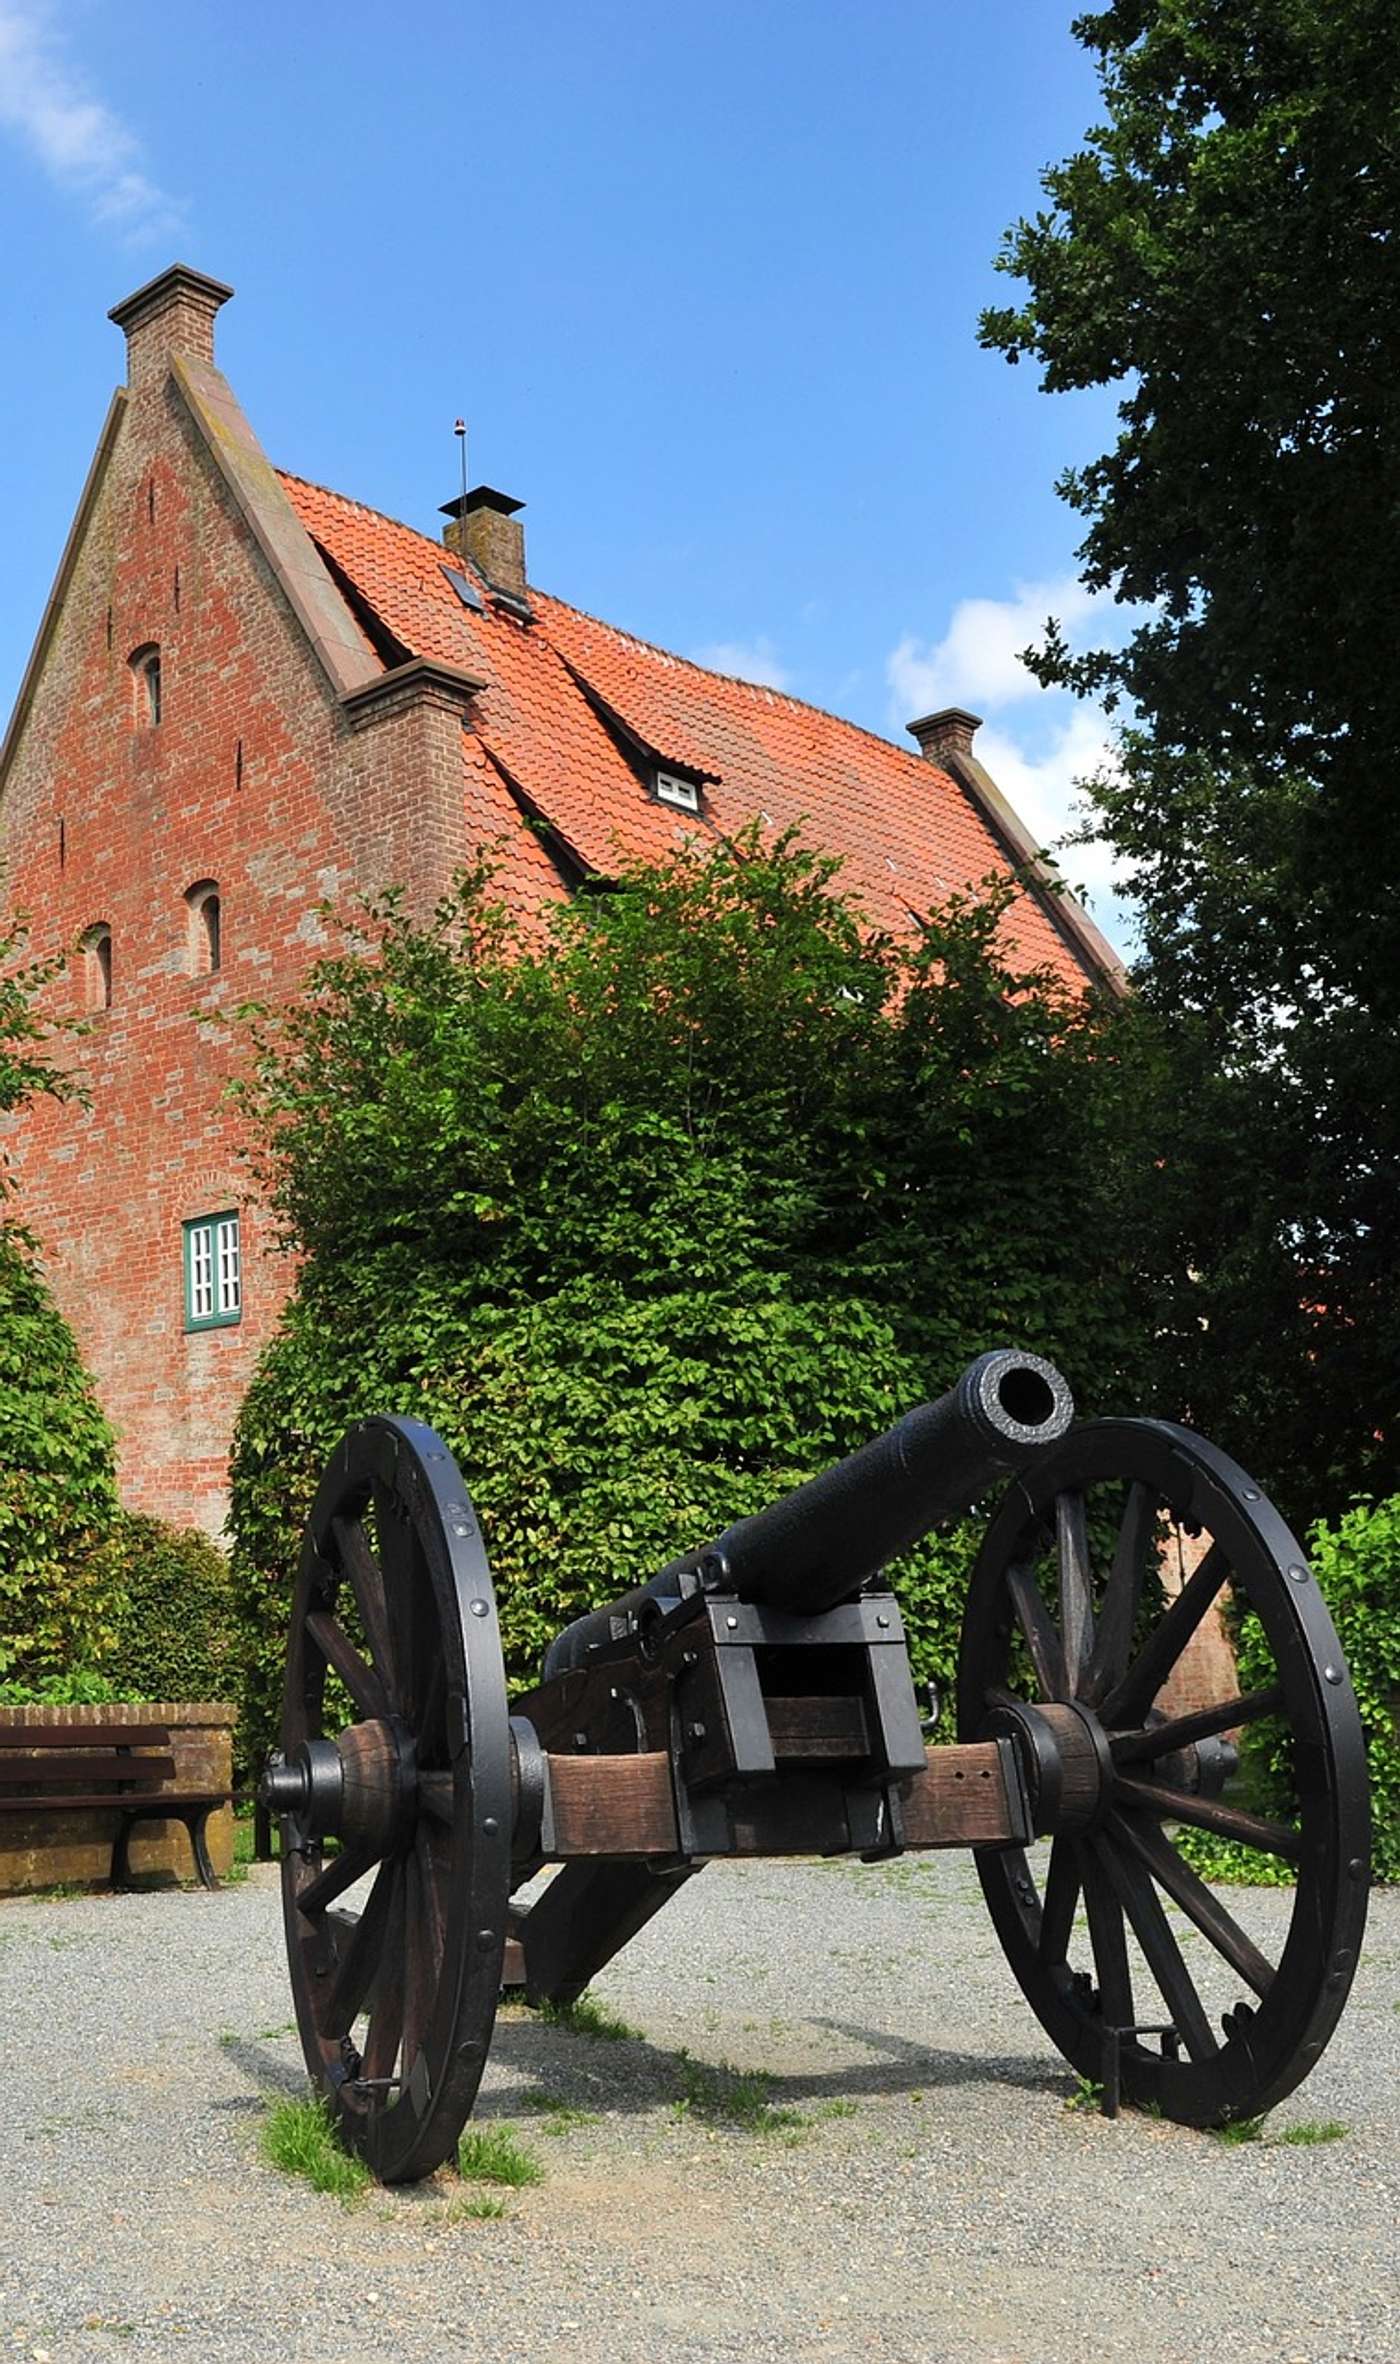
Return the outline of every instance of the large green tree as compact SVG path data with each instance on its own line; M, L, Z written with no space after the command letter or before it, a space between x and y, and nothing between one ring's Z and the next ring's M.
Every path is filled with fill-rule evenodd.
M1097 822L1121 852L1145 922L1139 991L1165 1019L1181 1128L1144 1221L1176 1239L1178 1282L1163 1338L1194 1411L1243 1446L1277 1486L1333 1507L1356 1485L1400 1485L1400 584L1394 549L1400 504L1400 60L1393 9L1381 0L1127 0L1077 19L1075 35L1097 59L1105 114L1078 152L1043 176L1048 207L1010 232L1000 265L1029 286L1025 303L984 316L984 341L1041 363L1047 388L1118 387L1120 432L1112 450L1062 478L1061 492L1084 521L1084 579L1136 605L1124 645L1074 655L1053 628L1034 660L1042 678L1106 700L1122 722L1121 763L1092 787Z
M457 1449L484 1517L513 1672L526 1677L557 1626L875 1433L990 1344L1025 1343L1060 1359L1087 1408L1129 1409L1142 1398L1153 1328L1121 1244L1144 1136L1110 1119L1129 1073L1116 1054L1124 1017L1018 968L998 927L1007 892L949 907L903 945L864 931L826 861L756 838L685 855L559 910L544 946L522 941L478 877L425 928L391 906L313 972L305 998L270 1028L244 1098L263 1140L266 1189L301 1260L296 1294L240 1414L234 1465L235 1564L258 1661L251 1741L265 1734L285 1629L286 1588L313 1480L345 1425L370 1410L417 1410ZM901 1574L926 1671L947 1673L956 1641L964 1546L933 1542Z

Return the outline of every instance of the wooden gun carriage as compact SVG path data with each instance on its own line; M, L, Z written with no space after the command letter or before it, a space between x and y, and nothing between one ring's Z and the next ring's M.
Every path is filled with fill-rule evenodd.
M308 1525L293 1602L280 1743L260 1793L280 1822L285 1930L305 2059L348 2140L386 2182L421 2177L452 2153L478 2090L503 1982L534 2002L567 2002L710 1859L752 1855L894 1856L908 1849L971 1847L999 1938L1033 2011L1078 2073L1182 2123L1205 2127L1261 2113L1307 2075L1340 2016L1358 1955L1370 1878L1366 1760L1357 1708L1331 1623L1298 1545L1263 1494L1227 1456L1179 1425L1127 1418L1076 1425L1065 1381L1040 1357L997 1350L871 1445L556 1637L535 1690L509 1703L488 1560L466 1486L443 1441L413 1419L370 1418L347 1434L324 1475ZM886 1563L1009 1479L972 1574L961 1643L954 1742L928 1745ZM1182 1833L1210 1831L1291 1868L1296 1883L1286 1942L1272 1959L1187 1860ZM1199 1707L1174 1705L1170 1681L1203 1619L1223 1598L1254 1619L1270 1680ZM1235 1799L1235 1732L1265 1722L1272 1760L1297 1803L1285 1817ZM332 1669L355 1718L334 1736L324 1729ZM511 1902L546 1864L560 1867L527 1904ZM358 1916L341 1901L369 1880Z

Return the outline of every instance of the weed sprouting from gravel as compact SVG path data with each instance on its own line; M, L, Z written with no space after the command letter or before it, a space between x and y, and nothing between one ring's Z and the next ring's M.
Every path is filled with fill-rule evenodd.
M1275 2143L1298 2146L1311 2146L1327 2144L1344 2138L1350 2130L1344 2122L1336 2120L1298 2122L1282 2130L1272 2139Z
M445 2224L466 2220L500 2220L509 2214L505 2201L489 2193L471 2191L461 2193L447 2202L440 2211L438 2221Z
M1075 2075L1074 2089L1064 2100L1064 2108L1068 2111L1098 2112L1102 2101L1104 2088L1102 2082L1082 2075Z
M759 2134L780 2133L805 2126L810 2121L796 2109L774 2105L771 2096L773 2078L763 2070L741 2071L724 2062L714 2067L695 2061L683 2050L678 2056L683 2092L672 2108L676 2117L692 2117L708 2124L728 2124Z
M361 2196L372 2180L365 2163L344 2150L324 2101L317 2099L286 2099L274 2105L263 2122L260 2139L263 2155L269 2163L286 2173L304 2178L318 2191L334 2195L347 2204Z
M457 2157L458 2172L464 2181L493 2184L514 2188L537 2184L544 2180L544 2169L536 2157L521 2143L507 2125L490 2123L467 2128L460 2138Z
M639 2033L600 2002L588 1989L573 2002L568 2003L545 2002L538 2007L538 2016L548 2024L562 2027L572 2033L610 2041L634 2039Z
M541 2119L540 2132L550 2136L563 2136L575 2128L599 2122L599 2114L576 2105L563 2096L547 2091L540 2091L526 2097L520 2104L521 2109Z
M1234 2147L1261 2142L1267 2121L1266 2114L1232 2120L1210 2130L1215 2139L1225 2147Z

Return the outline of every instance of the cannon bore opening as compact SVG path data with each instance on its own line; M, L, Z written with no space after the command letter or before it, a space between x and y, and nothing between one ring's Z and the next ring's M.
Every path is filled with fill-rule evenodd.
M1036 1428L1047 1424L1055 1418L1057 1407L1055 1394L1047 1379L1038 1371L1026 1365L1016 1365L1003 1372L997 1384L997 1397L1002 1409L1010 1419L1025 1428Z

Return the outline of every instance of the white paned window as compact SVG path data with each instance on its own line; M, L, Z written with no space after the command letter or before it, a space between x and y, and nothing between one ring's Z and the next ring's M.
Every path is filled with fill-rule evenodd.
M241 1318L241 1256L239 1215L235 1212L197 1218L184 1226L185 1329L193 1329L235 1323Z
M689 812L699 813L699 792L696 784L673 773L658 770L655 775L655 794L659 801Z

